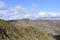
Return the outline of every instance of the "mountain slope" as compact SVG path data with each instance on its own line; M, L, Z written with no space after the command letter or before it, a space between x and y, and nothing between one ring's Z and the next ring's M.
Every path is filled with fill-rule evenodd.
M32 27L28 26L30 27L23 27L17 28L12 26L9 22L2 20L0 20L0 40L55 40L52 36L45 33L36 29L37 28Z
M15 31L16 31L16 28L11 25L10 23L3 20L0 20L0 31L1 29L0 33L1 31L0 36L1 34L0 38L2 38L0 40L4 39L5 40L18 40L14 38L18 37L19 39L18 35L19 36Z
M60 35L60 20L33 20L25 19L21 19L19 20L11 20L9 21L12 25L16 27L17 26L18 27L31 26L32 26L44 31L45 32L49 34L56 35Z

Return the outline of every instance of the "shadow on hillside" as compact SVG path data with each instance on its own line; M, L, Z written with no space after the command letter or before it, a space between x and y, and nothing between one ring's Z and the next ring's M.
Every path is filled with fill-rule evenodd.
M0 28L0 36L1 36L3 40L5 39L5 37L9 38L9 37L3 28Z
M60 40L60 35L55 35L54 38L57 38L55 39Z

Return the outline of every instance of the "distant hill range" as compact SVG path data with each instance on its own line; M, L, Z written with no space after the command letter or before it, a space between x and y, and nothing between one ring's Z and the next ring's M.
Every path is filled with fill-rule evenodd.
M35 20L25 19L22 19L18 20L9 20L9 21L13 26L18 27L23 27L32 26L38 28L38 29L43 31L49 34L56 35L60 35L60 20Z

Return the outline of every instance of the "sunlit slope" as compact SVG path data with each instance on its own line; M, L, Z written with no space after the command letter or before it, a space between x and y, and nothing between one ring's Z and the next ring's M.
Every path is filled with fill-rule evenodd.
M12 26L9 22L2 20L0 20L0 40L54 40L54 39L51 35L47 35L47 34L41 31L40 31L36 28L30 26L28 27L24 27L16 28Z
M54 40L52 36L51 35L47 35L47 34L43 32L38 30L38 29L35 28L30 26L31 27L23 27L19 28L21 35L22 39L29 40Z

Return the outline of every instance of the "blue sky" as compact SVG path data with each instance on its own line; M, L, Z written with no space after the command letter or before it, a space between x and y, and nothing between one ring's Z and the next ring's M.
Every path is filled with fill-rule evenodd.
M0 0L0 19L10 20L17 19L27 18L34 19L60 19L60 0Z
M13 7L17 5L20 5L28 9L28 11L31 7L32 10L32 4L37 4L39 7L40 11L46 11L50 12L48 11L53 12L60 12L60 0L1 0L4 1L8 6Z

